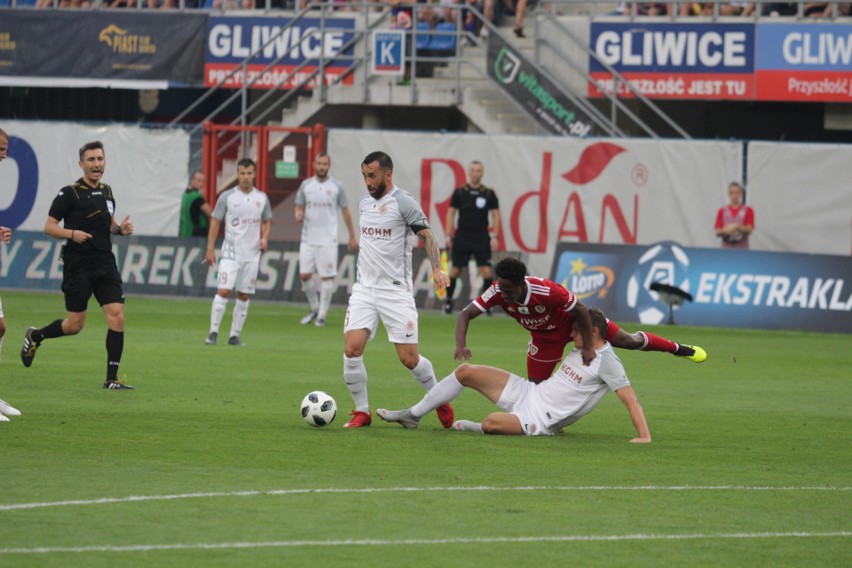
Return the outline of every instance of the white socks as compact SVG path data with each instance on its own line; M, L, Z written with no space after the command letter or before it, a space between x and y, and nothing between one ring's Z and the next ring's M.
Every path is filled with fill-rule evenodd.
M328 312L334 289L334 279L327 279L329 280L322 279L320 286L319 304L318 315L318 319L325 319ZM312 305L312 311L314 308L312 303Z
M307 298L311 311L316 312L319 310L319 302L316 284L312 274L311 278L302 281L302 289Z
M455 371L433 387L427 393L418 403L411 407L412 414L416 417L422 417L438 407L452 401L463 391L464 387L456 378Z
M418 381L427 391L431 390L436 384L433 367L430 361L421 354L420 359L416 367L410 371L414 379Z
M211 316L210 333L218 333L220 325L224 315L228 300L217 294L214 297L211 310Z
M237 298L232 315L232 323L229 337L238 337L240 334L246 319L250 300L242 301Z
M484 433L482 429L481 423L474 422L469 420L459 420L453 423L453 429L461 431L467 431L471 432Z
M344 363L344 379L353 399L357 411L370 413L368 398L367 387L367 373L366 368L363 362L363 357L357 357L349 358L344 355L343 359Z

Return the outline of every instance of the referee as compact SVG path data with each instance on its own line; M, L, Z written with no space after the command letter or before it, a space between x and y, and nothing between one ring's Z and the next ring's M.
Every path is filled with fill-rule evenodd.
M475 259L480 275L483 279L480 295L492 284L491 256L492 246L496 249L501 241L500 236L501 224L498 199L494 191L481 183L484 171L481 161L472 161L469 166L467 184L454 190L446 220L447 248L451 250L452 268L449 275L450 280L443 309L444 313L449 314L453 311L453 298L457 279L463 267L467 265L471 257ZM458 212L458 224L456 227L456 216ZM489 213L491 223L489 228Z
M80 166L84 175L75 182L61 189L51 205L44 230L47 235L56 239L67 239L63 252L64 263L62 288L68 317L56 320L41 329L31 327L27 330L21 352L22 361L25 367L31 366L37 349L44 340L79 333L84 326L88 302L93 294L103 309L108 329L106 337L107 365L106 379L102 387L106 389L134 389L118 379L118 370L123 350L124 336L124 299L122 282L112 250L111 235L130 235L134 231L128 215L120 225L114 217L115 201L110 186L100 182L106 166L104 147L99 140L84 145L79 149Z

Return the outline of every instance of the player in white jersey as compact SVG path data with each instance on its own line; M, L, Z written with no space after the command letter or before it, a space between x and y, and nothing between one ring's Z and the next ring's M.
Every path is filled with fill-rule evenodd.
M0 422L6 422L10 420L7 416L19 416L20 412L6 402L0 399ZM0 162L6 158L9 139L8 135L4 130L0 129ZM4 227L0 227L0 243L9 244L12 234L11 229ZM6 331L5 320L2 309L2 305L0 302L0 347L2 347L2 341Z
M303 223L299 255L300 277L302 288L309 302L310 312L299 321L303 325L308 324L316 318L316 327L324 326L334 288L334 279L337 274L338 258L338 209L342 216L349 234L348 247L350 251L356 250L358 246L343 186L338 180L329 177L330 159L327 153L321 152L315 158L313 163L315 175L303 181L297 192L295 200L295 221ZM315 272L321 280L319 296L314 278Z
M415 237L422 241L432 266L436 291L445 288L449 282L447 274L441 269L440 252L429 223L421 207L410 194L395 186L393 182L393 161L385 152L373 152L364 159L361 170L368 192L359 201L360 249L357 265L357 277L350 297L344 325L344 379L355 403L351 419L343 425L346 429L371 425L371 415L367 391L367 373L363 360L363 353L369 339L373 339L380 319L386 329L389 341L394 343L400 361L427 391L436 385L432 363L420 354L418 348L418 315L413 296L412 251ZM434 407L443 426L449 429L453 422L453 409L448 403Z
M272 210L266 194L255 188L256 166L252 160L243 157L237 165L238 186L222 193L219 197L210 219L206 261L211 267L215 262L215 244L220 225L224 222L225 232L218 269L218 283L211 310L211 325L205 344L215 345L231 291L236 290L236 302L232 314L228 345L241 346L240 334L247 315L250 296L254 294L261 252L267 250L271 228Z
M493 434L516 435L553 435L592 411L608 391L615 391L626 407L638 436L631 439L631 443L651 443L651 437L643 411L620 360L606 340L607 321L602 311L594 308L588 310L592 323L591 342L596 355L589 365L584 365L581 352L584 343L575 320L573 326L575 347L550 378L540 383L533 383L506 371L492 367L464 364L434 387L419 403L405 410L393 411L378 408L377 415L386 421L397 422L408 428L416 428L422 416L439 405L453 400L467 387L478 391L505 411L490 414L481 424L465 420L454 423L454 429Z

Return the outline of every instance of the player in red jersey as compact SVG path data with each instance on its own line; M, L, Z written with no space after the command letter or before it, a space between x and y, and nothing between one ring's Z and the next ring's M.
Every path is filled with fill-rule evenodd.
M580 333L589 333L591 327L586 306L577 300L573 293L557 283L546 279L526 275L526 266L519 259L505 258L494 267L497 279L488 290L468 305L458 316L456 328L456 342L455 359L460 362L468 361L472 354L465 344L469 322L494 307L499 306L531 334L527 358L527 377L534 382L540 382L550 377L557 364L562 360L565 346L570 342L573 322L577 317ZM667 339L642 331L630 334L609 320L606 340L616 347L625 349L668 352L700 363L707 359L707 353L700 347L675 343ZM586 364L594 357L593 353L583 353L583 359ZM592 343L584 341L585 346Z

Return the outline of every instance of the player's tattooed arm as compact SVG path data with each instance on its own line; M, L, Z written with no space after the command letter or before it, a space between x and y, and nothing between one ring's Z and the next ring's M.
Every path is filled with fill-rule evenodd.
M432 272L436 290L445 289L449 284L449 277L441 268L441 258L440 249L430 228L424 228L416 233L418 238L423 242L432 267Z

